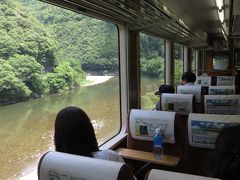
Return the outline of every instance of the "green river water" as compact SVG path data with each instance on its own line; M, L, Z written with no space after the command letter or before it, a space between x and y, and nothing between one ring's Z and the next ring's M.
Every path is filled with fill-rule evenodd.
M1 166L0 171L0 179L18 179L24 172L27 173L34 170L30 168L36 168L37 161L41 155L49 150L54 150L53 139L53 132L54 122L57 112L64 107L71 105L77 106L83 109L89 116L92 121L99 144L105 141L110 137L118 133L120 125L119 91L118 80L117 78L113 78L104 83L72 90L61 94L55 94L41 98L2 107L0 107L0 162ZM156 90L158 87L158 80L151 80L144 78L146 79L142 79L142 93Z

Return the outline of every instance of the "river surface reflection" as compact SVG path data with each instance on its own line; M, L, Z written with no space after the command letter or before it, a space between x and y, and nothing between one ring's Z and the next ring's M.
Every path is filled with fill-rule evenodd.
M2 107L0 107L0 154L1 158L0 179L17 179L27 167L35 167L40 156L45 152L49 150L53 150L53 130L54 120L58 111L63 108L70 105L78 106L87 112L93 123L99 144L100 144L119 132L120 123L119 92L118 78L113 78L104 83L73 90L60 94L56 94L41 98ZM151 88L153 88L156 89L155 85ZM33 169L29 168L29 172Z

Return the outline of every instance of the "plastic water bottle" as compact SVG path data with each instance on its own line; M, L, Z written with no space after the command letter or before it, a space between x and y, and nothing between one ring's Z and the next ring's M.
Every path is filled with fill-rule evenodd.
M154 130L156 131L155 132L153 142L154 146L153 144L153 152L156 159L162 159L163 157L163 140L161 132L160 134L160 129L158 128Z

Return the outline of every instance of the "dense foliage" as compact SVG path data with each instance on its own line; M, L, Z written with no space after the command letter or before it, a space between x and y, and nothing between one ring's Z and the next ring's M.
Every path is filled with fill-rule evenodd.
M95 51L94 41L105 47L104 42L100 42L96 39L92 38L93 42L87 39L91 37L91 30L90 26L95 23L96 27L105 29L101 22L92 21L84 16L77 15L69 11L63 11L58 8L40 2L35 0L25 0L18 2L11 0L2 0L0 3L0 56L1 60L0 67L0 102L11 102L23 100L32 97L39 97L47 93L54 93L80 86L85 79L85 73L82 68L84 58L86 62L90 59L99 59L96 55L100 54L99 49ZM88 27L85 25L87 21L91 22ZM88 28L88 34L82 34ZM80 42L81 36L85 38ZM85 52L79 52L82 48ZM87 46L92 43L91 47ZM95 34L98 34L96 29Z
M119 66L118 65L118 32L117 27L113 24L105 22L70 11L66 10L35 0L0 0L0 7L0 79L0 102L18 101L34 97L40 97L48 93L56 93L78 87L86 80L86 72L96 72L103 74L113 74L118 73ZM141 41L140 45L141 51L141 72L145 75L163 78L164 72L164 57L163 41L141 33Z
M162 78L164 77L164 42L162 39L158 38L148 35L141 33L140 36L140 58L141 70L141 74L144 75Z
M52 34L55 38L59 45L55 52L56 57L58 60L62 60L66 58L71 58L76 59L81 62L82 69L85 71L93 70L97 71L101 71L114 72L118 69L118 32L116 26L113 24L102 21L73 12L67 10L61 9L58 7L52 6L42 3L37 3L36 4L37 0L21 0L25 6L29 7L33 11L31 13L43 24L50 30Z
M142 75L145 75L159 78L160 80L164 80L164 40L159 38L155 37L142 33L140 35L140 59L141 71ZM179 44L175 44L174 49L174 54L175 64L174 62L175 69L175 74L174 78L175 80L175 84L176 84L180 83L181 79L179 78L183 72L182 73L183 67L182 52L183 50L181 45Z

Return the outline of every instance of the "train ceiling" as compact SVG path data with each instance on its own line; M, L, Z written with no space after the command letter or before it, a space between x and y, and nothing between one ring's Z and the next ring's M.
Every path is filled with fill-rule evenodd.
M214 39L223 40L227 42L229 36L240 36L240 7L239 0L44 0L43 1L76 11L83 14L109 21L122 24L127 25L130 30L143 32L164 38L192 47L200 48L201 47L207 47L211 46L211 41ZM216 1L222 1L223 5L219 8ZM219 18L219 11L224 15L224 19ZM238 5L237 9L234 5Z

